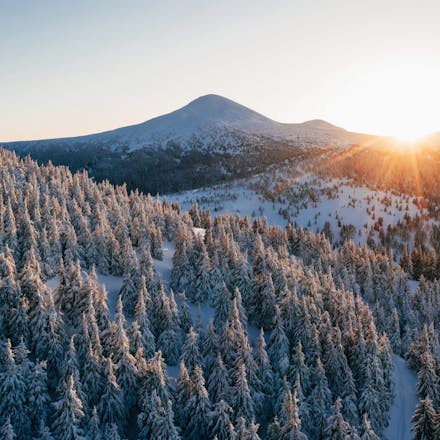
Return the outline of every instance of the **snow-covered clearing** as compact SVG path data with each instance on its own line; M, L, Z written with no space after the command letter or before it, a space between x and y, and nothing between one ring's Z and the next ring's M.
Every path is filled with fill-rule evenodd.
M413 437L411 431L411 419L417 402L416 387L416 375L407 365L406 361L397 355L393 355L394 370L393 374L395 383L395 398L390 413L390 423L385 432L386 440L411 440Z
M291 221L313 232L320 232L326 222L330 223L335 238L340 239L339 230L341 224L351 224L355 226L356 231L353 239L355 243L362 244L366 241L369 231L381 217L384 231L389 226L393 226L404 219L405 214L412 216L423 213L417 205L413 203L414 197L405 198L390 191L373 191L366 187L353 186L346 180L331 180L325 181L309 175L305 177L286 181L286 188L274 197L274 201L270 200L260 191L266 189L272 192L273 188L255 189L263 180L259 182L258 178L244 179L230 183L189 191L167 196L170 201L178 201L184 210L188 210L195 201L202 209L210 209L213 215L228 213L234 213L253 218L265 216L269 224L284 226ZM304 189L304 193L299 196L296 192ZM317 198L310 200L310 192ZM307 187L299 187L306 183Z

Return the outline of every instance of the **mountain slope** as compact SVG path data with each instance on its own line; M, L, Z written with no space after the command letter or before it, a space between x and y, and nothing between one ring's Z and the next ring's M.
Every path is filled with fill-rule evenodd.
M87 169L96 180L107 179L116 184L126 183L129 189L138 188L144 191L164 193L193 188L263 171L267 166L308 153L325 148L345 148L363 141L366 136L352 133L321 120L314 120L299 124L286 124L277 122L235 102L217 95L205 95L171 113L151 119L143 123L91 135L67 138L6 143L2 146L16 151L20 155L30 154L33 158L41 162L51 161L56 164L69 166L72 170Z
M36 148L44 148L55 144L72 146L85 144L106 146L110 146L114 149L127 147L131 150L147 147L165 147L171 143L177 143L186 148L192 148L195 144L206 148L214 147L216 143L238 146L239 142L237 138L246 137L256 140L261 137L279 140L296 141L300 140L305 143L316 143L318 147L330 143L346 145L357 141L359 136L321 120L308 121L301 124L283 124L270 119L246 107L226 98L213 94L200 97L174 112L157 117L142 123L95 134L77 137L6 143L7 147L19 150L27 150L31 151Z

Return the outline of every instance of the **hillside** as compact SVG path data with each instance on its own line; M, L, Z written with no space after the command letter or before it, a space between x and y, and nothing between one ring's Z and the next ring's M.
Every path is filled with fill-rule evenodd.
M263 171L271 164L279 163L289 158L299 158L305 153L313 155L327 148L346 148L364 141L370 137L349 132L320 120L309 121L301 124L281 124L228 99L215 95L207 95L197 99L180 109L137 125L80 137L21 142L3 143L4 147L15 151L22 156L28 154L42 164L50 160L55 164L68 165L72 171L87 169L96 180L107 179L116 184L126 184L130 189L138 188L146 192L173 192L250 175Z
M84 145L107 147L115 150L122 149L131 151L142 148L166 148L172 144L177 144L186 149L199 148L210 150L227 147L240 150L239 136L244 136L258 143L258 138L288 141L293 141L306 145L325 146L332 145L343 146L355 143L360 139L360 135L352 133L321 120L308 121L301 124L285 124L274 121L246 107L226 98L212 94L197 98L185 106L171 113L157 117L142 123L100 133L77 137L5 143L6 147L21 151L43 150L56 145L72 149L79 148Z

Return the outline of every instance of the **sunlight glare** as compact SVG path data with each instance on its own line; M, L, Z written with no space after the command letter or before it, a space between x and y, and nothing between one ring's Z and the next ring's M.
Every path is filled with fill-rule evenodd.
M389 136L404 142L413 142L439 129L440 123L437 109L440 98L440 91L436 69L420 65L414 66L394 65L389 67L374 70L353 81L338 97L334 103L336 113L342 115L346 110L347 106L353 109L351 120L345 124L354 131Z

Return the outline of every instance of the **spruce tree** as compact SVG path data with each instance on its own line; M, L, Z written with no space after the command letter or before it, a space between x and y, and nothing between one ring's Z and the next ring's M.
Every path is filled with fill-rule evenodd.
M83 420L84 416L83 405L75 390L75 384L73 375L71 375L63 383L63 385L59 400L54 403L55 412L53 424L53 431L59 440L86 440L83 431Z
M185 436L195 440L202 440L209 437L209 414L211 410L211 403L209 399L208 393L205 387L205 383L202 370L200 366L195 366L192 382L193 386L191 387L188 400L185 407L186 418L188 423L185 427Z
M435 417L435 411L433 407L432 400L428 397L419 401L415 409L413 416L411 420L412 424L412 432L414 436L414 440L430 440L434 439L436 434Z
M16 363L9 339L6 345L5 357L0 374L0 396L2 396L0 400L0 415L8 415L13 426L16 434L20 436L25 436L29 434L29 420L26 413L27 403L27 386L26 379L23 375L20 366Z
M97 407L101 423L106 424L117 423L121 425L124 424L125 412L122 393L115 376L113 363L109 357L105 363L104 374L103 389L101 397L98 402Z
M11 423L11 417L8 415L2 427L0 432L1 434L1 438L4 440L16 440L17 438L13 427Z

